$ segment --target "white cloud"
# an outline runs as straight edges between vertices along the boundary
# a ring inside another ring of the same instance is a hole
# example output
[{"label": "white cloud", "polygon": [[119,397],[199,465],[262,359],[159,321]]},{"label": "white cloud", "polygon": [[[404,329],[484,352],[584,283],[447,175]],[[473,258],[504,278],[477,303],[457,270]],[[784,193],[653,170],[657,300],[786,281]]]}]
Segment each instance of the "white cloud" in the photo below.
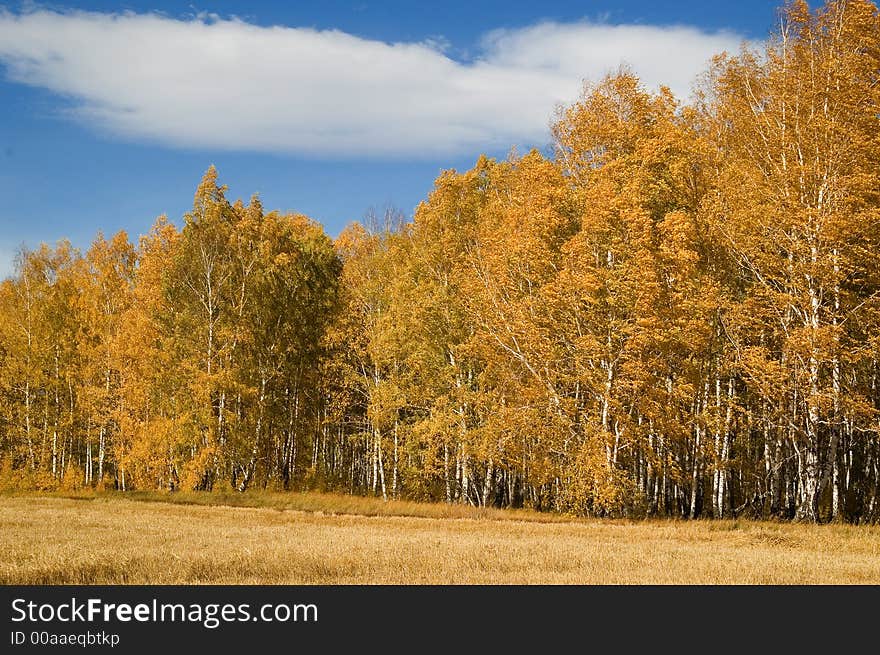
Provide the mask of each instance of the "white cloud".
[{"label": "white cloud", "polygon": [[689,27],[654,27],[583,22],[568,24],[544,23],[521,29],[490,32],[483,40],[478,56],[467,62],[456,61],[440,36],[421,43],[385,43],[340,32],[286,27],[262,27],[237,20],[204,15],[185,21],[152,14],[60,13],[43,10],[19,14],[0,11],[0,57],[13,81],[50,90],[68,99],[73,116],[114,135],[176,146],[281,152],[337,157],[374,156],[411,157],[467,153],[482,149],[546,143],[554,105],[577,99],[583,79],[597,80],[625,61],[652,88],[664,82],[682,97],[714,53],[738,48],[741,38],[729,32],[708,33]]}]

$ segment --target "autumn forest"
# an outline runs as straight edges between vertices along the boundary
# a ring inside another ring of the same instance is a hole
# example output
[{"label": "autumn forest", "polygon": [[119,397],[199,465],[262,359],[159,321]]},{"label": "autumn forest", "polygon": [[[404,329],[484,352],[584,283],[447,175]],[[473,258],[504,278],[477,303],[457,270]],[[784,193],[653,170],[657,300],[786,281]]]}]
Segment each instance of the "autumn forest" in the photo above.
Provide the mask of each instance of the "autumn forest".
[{"label": "autumn forest", "polygon": [[866,0],[834,0],[813,11],[800,1],[785,6],[772,37],[760,47],[715,58],[685,105],[664,88],[651,92],[627,69],[585,86],[583,94],[552,117],[553,148],[496,159],[480,157],[469,172],[444,171],[410,222],[393,208],[349,226],[333,240],[308,216],[267,211],[258,199],[231,201],[212,166],[198,185],[192,209],[178,223],[162,217],[134,244],[125,233],[97,237],[84,253],[65,241],[20,251],[14,275],[0,283],[0,487],[11,489],[206,490],[309,489],[495,507],[522,507],[592,516],[746,517],[865,523],[880,521],[880,42],[879,8]]}]

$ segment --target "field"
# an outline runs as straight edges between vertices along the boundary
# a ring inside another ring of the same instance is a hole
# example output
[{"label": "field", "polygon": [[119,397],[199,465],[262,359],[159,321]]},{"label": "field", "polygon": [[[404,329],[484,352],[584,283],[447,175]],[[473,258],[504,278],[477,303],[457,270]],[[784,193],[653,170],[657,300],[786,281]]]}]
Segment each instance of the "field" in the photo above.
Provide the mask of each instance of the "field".
[{"label": "field", "polygon": [[376,584],[509,584],[766,584],[880,584],[880,527],[829,525],[824,526],[740,521],[643,521],[578,520],[523,511],[511,512],[442,505],[398,503],[323,494],[190,495],[107,495],[68,497],[44,495],[7,495],[0,497],[0,584]]}]

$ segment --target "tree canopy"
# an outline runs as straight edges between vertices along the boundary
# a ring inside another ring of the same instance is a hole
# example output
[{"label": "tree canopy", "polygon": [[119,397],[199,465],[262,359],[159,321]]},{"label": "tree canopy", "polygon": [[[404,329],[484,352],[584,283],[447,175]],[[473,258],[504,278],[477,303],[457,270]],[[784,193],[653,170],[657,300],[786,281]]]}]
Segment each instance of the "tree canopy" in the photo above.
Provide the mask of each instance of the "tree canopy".
[{"label": "tree canopy", "polygon": [[0,283],[0,457],[3,485],[46,489],[85,486],[125,489],[314,488],[491,506],[523,506],[598,516],[767,517],[863,522],[880,520],[880,267],[880,13],[868,0],[832,0],[813,12],[801,1],[784,7],[779,29],[762,48],[715,57],[691,104],[682,104],[665,87],[651,92],[627,69],[585,86],[582,95],[555,115],[553,156],[533,151],[501,161],[481,156],[468,172],[444,171],[409,223],[394,211],[348,227],[334,240],[305,215],[265,212],[258,197],[230,203],[213,167],[207,171],[179,228],[162,216],[140,241],[99,235],[84,255],[65,241],[20,252],[14,276]]}]

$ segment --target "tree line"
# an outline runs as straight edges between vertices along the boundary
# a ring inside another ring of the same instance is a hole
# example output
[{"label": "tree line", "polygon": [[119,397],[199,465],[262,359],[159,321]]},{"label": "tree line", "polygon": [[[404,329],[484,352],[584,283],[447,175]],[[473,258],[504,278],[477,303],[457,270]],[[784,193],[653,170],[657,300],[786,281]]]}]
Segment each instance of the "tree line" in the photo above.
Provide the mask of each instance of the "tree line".
[{"label": "tree line", "polygon": [[870,522],[880,519],[880,250],[880,15],[872,2],[835,0],[814,11],[798,1],[783,8],[779,27],[762,48],[715,57],[689,104],[680,103],[667,88],[649,92],[625,69],[585,88],[580,99],[559,109],[552,126],[555,152],[479,159],[469,172],[444,171],[409,223],[394,211],[349,226],[334,240],[305,215],[265,212],[257,197],[232,203],[210,168],[179,228],[162,216],[135,245],[124,235],[98,236],[84,255],[65,241],[19,253],[15,275],[0,283],[0,477],[8,488],[109,487],[120,489],[323,489],[501,507],[529,507],[597,516],[763,517]]}]

